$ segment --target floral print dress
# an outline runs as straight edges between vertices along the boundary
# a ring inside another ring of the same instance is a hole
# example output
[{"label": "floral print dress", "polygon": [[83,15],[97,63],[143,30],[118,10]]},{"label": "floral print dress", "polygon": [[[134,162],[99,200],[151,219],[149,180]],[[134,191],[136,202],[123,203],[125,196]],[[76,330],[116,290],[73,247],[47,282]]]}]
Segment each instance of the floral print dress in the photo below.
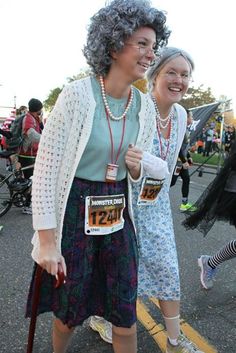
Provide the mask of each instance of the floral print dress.
[{"label": "floral print dress", "polygon": [[[180,300],[180,289],[178,263],[170,202],[168,182],[165,181],[157,199],[154,204],[148,205],[137,205],[138,197],[142,183],[133,183],[133,209],[139,247],[139,261],[138,284],[138,293],[140,296],[144,295],[153,296],[162,300]],[[152,154],[159,157],[161,156],[161,148],[164,155],[167,153],[166,159],[169,169],[177,162],[174,159],[177,141],[177,118],[175,114],[172,120],[172,125],[170,137],[169,147],[168,142],[161,134],[161,145],[158,136],[154,140]]]}]

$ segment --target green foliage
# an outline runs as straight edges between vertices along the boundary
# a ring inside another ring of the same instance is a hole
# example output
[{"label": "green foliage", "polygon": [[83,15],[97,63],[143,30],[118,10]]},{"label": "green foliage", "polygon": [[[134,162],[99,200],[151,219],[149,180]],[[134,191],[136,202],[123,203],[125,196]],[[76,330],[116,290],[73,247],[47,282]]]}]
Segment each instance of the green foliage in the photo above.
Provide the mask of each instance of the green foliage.
[{"label": "green foliage", "polygon": [[82,70],[79,72],[80,73],[71,77],[68,77],[67,80],[69,83],[74,81],[77,80],[84,78],[90,75],[91,74],[91,70],[89,68]]},{"label": "green foliage", "polygon": [[205,104],[209,104],[214,102],[217,100],[216,99],[213,95],[210,88],[209,87],[206,89],[203,88],[203,85],[200,85],[198,88],[190,87],[187,94],[185,96],[181,101],[180,104],[184,106],[184,107],[188,109],[200,106]]},{"label": "green foliage", "polygon": [[[44,106],[46,110],[50,112],[53,108],[58,97],[64,86],[62,88],[58,87],[50,91],[50,92],[47,98],[44,102]],[[79,74],[72,77],[68,77],[67,79],[68,83],[72,82],[79,79],[87,77],[90,73],[90,70],[88,69],[84,69],[86,70],[81,70]]]},{"label": "green foliage", "polygon": [[147,93],[147,80],[145,79],[140,79],[136,81],[133,83],[133,87],[134,86],[142,92],[145,93]]},{"label": "green foliage", "polygon": [[63,89],[58,87],[54,89],[50,91],[50,92],[47,98],[44,102],[44,108],[48,111],[50,112],[55,104],[56,101],[59,95],[62,90]]},{"label": "green foliage", "polygon": [[[217,153],[210,158],[209,157],[205,157],[201,154],[195,153],[191,153],[191,158],[193,159],[193,163],[196,163],[201,164],[206,162],[207,166],[208,165],[210,165],[217,166],[218,164],[223,165],[223,160],[221,156]],[[209,158],[207,162],[206,161],[207,159],[208,158]]]}]

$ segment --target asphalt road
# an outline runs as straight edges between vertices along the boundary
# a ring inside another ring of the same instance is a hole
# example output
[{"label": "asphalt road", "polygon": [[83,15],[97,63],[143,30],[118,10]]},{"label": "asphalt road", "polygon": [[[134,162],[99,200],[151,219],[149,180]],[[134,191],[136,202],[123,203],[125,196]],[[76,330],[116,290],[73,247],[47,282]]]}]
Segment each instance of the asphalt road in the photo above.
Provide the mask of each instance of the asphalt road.
[{"label": "asphalt road", "polygon": [[[235,229],[227,224],[220,222],[215,225],[205,239],[198,231],[185,231],[181,224],[184,216],[178,209],[181,199],[181,182],[179,181],[171,190],[171,198],[180,268],[182,291],[182,298],[181,317],[186,321],[213,345],[217,348],[219,353],[236,353],[235,343],[236,327],[236,259],[223,263],[219,269],[216,282],[212,290],[208,292],[201,289],[197,264],[197,257],[201,254],[212,254],[227,242],[235,238]],[[30,242],[33,230],[30,216],[21,214],[21,210],[13,207],[6,215],[1,218],[0,222],[4,227],[0,234],[0,353],[25,353],[29,321],[24,318],[24,309],[28,287],[31,275],[32,261],[30,256],[31,248]],[[94,353],[111,353],[112,349],[110,345],[101,341],[98,334],[92,331],[86,326],[77,329],[68,353],[77,353],[81,352]],[[51,353],[51,314],[44,314],[38,318],[34,353]],[[161,351],[147,330],[139,322],[138,327],[138,353],[160,353]],[[191,178],[190,201],[195,201],[215,175],[205,174],[201,178],[195,173]],[[151,301],[145,301],[149,312],[157,323],[163,323],[160,313]]]}]

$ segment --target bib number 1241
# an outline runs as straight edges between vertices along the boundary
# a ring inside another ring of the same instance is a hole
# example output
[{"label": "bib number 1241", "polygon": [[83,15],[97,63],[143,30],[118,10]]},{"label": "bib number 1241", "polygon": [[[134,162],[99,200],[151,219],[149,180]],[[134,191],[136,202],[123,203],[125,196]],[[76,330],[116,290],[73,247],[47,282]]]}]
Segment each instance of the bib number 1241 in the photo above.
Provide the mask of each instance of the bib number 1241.
[{"label": "bib number 1241", "polygon": [[100,235],[109,234],[117,231],[123,228],[124,222],[123,215],[123,211],[125,207],[125,198],[123,194],[118,195],[96,196],[90,196],[86,197],[85,226],[85,233],[89,235]]}]

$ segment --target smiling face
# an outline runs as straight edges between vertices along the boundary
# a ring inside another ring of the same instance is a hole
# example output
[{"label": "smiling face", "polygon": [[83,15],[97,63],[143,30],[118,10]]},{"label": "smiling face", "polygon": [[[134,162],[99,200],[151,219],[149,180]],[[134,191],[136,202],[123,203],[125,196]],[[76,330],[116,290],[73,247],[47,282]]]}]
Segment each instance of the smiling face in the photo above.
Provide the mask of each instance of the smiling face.
[{"label": "smiling face", "polygon": [[175,103],[177,103],[181,100],[188,89],[191,76],[191,69],[190,65],[186,59],[182,56],[179,56],[166,63],[166,64],[162,69],[155,79],[152,93],[156,97],[158,101],[170,106]]},{"label": "smiling face", "polygon": [[155,57],[154,51],[156,47],[156,35],[154,30],[148,27],[141,27],[131,36],[125,41],[125,44],[121,51],[112,53],[113,62],[111,66],[110,70],[115,70],[119,72],[120,76],[126,77],[127,81],[132,82],[138,79],[143,78],[147,70],[150,66]]}]

